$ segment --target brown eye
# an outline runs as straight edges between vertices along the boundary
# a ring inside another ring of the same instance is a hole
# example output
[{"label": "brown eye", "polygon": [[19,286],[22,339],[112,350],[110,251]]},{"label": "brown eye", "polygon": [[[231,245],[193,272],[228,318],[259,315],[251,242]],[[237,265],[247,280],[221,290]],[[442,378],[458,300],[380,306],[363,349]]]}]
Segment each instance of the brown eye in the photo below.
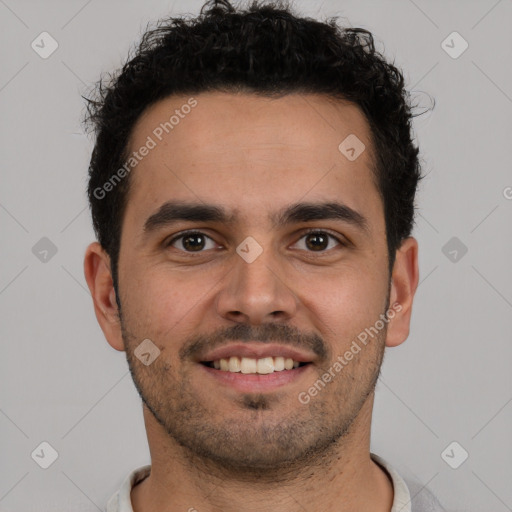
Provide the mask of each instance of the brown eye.
[{"label": "brown eye", "polygon": [[[187,252],[200,252],[206,248],[214,248],[215,246],[212,239],[206,235],[200,232],[186,232],[174,238],[166,244],[167,247],[172,246],[180,250]],[[206,247],[208,241],[210,241],[213,247]]]},{"label": "brown eye", "polygon": [[311,233],[306,236],[306,244],[308,248],[315,251],[318,250],[324,250],[327,248],[329,241],[328,237],[321,233]]},{"label": "brown eye", "polygon": [[[340,239],[329,233],[324,231],[320,231],[311,231],[302,236],[300,240],[305,240],[304,246],[307,251],[312,252],[325,252],[329,250],[337,245],[345,245]],[[334,245],[331,244],[334,239]]]}]

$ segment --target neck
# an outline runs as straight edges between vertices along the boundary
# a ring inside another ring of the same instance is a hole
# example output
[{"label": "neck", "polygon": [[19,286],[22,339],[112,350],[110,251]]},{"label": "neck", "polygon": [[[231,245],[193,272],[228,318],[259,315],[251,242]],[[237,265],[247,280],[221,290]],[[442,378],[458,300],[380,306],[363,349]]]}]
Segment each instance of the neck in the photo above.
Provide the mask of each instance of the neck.
[{"label": "neck", "polygon": [[250,512],[264,510],[276,512],[301,512],[305,510],[313,512],[328,510],[339,512],[347,512],[355,510],[371,510],[375,512],[390,512],[393,499],[393,488],[387,473],[371,459],[369,449],[371,417],[373,398],[372,393],[346,435],[330,447],[328,452],[286,468],[264,471],[235,471],[217,466],[212,462],[199,459],[171,441],[145,406],[144,415],[150,448],[152,464],[150,476],[133,488],[131,495],[134,512],[169,512],[177,510],[207,512]]}]

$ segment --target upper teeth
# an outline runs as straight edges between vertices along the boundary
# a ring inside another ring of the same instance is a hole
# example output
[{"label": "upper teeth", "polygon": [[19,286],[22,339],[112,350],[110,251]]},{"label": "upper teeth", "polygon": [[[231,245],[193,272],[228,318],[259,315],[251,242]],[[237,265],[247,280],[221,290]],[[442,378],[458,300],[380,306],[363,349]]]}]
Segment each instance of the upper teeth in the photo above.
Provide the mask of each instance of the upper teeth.
[{"label": "upper teeth", "polygon": [[240,372],[244,374],[267,374],[272,373],[275,371],[290,370],[299,366],[299,362],[295,361],[291,358],[277,357],[267,357],[259,359],[232,356],[229,359],[225,358],[213,361],[214,368],[224,371],[235,372]]}]

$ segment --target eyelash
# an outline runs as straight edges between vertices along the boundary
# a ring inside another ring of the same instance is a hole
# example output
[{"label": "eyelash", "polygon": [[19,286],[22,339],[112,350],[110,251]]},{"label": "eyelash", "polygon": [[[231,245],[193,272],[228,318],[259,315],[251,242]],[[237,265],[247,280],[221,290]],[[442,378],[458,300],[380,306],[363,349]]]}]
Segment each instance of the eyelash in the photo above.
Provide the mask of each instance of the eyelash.
[{"label": "eyelash", "polygon": [[[345,247],[349,244],[341,240],[338,236],[334,235],[328,230],[321,230],[316,228],[312,228],[307,231],[303,233],[299,239],[300,240],[308,235],[313,234],[319,234],[326,235],[337,242],[340,246]],[[205,237],[211,240],[213,240],[211,237],[200,231],[192,230],[188,230],[190,231],[185,231],[174,237],[171,240],[164,242],[164,247],[167,248],[172,246],[172,244],[179,240],[191,235],[200,235]],[[199,254],[205,252],[204,250],[200,251],[186,251],[179,249],[182,253],[193,255],[194,254]],[[328,252],[333,249],[326,249],[328,250],[316,251],[306,251],[314,254],[315,253],[323,254]]]}]

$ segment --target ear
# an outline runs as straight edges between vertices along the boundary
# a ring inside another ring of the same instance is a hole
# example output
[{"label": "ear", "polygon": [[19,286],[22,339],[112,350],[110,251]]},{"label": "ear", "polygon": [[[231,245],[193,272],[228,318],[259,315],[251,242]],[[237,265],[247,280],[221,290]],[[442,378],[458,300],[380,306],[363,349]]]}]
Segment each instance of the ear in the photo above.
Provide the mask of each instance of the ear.
[{"label": "ear", "polygon": [[409,237],[403,241],[399,249],[397,250],[391,278],[390,303],[389,308],[395,311],[395,316],[389,321],[386,340],[386,347],[394,347],[399,345],[405,341],[409,334],[413,300],[418,284],[419,275],[418,266],[418,243],[415,238]]},{"label": "ear", "polygon": [[109,344],[115,349],[120,351],[124,351],[124,344],[122,339],[121,328],[118,309],[111,271],[110,257],[98,242],[94,242],[89,245],[86,251],[84,261],[84,273],[93,301],[96,317],[101,328]]}]

